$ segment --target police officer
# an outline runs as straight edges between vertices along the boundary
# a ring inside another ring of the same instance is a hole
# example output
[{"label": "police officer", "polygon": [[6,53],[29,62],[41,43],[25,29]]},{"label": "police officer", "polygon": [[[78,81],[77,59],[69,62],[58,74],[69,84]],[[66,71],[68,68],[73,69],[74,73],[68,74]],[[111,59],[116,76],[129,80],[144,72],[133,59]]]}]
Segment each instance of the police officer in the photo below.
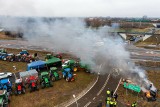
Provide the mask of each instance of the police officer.
[{"label": "police officer", "polygon": [[110,97],[111,95],[111,91],[110,93],[109,87],[107,91],[106,90],[107,97]]},{"label": "police officer", "polygon": [[136,107],[137,103],[135,102],[131,104],[131,107]]},{"label": "police officer", "polygon": [[107,97],[106,100],[106,107],[110,107],[110,105],[111,97]]},{"label": "police officer", "polygon": [[113,107],[116,107],[117,106],[117,102],[115,101],[114,100]]},{"label": "police officer", "polygon": [[113,107],[114,103],[115,102],[111,100],[110,103],[110,107]]}]

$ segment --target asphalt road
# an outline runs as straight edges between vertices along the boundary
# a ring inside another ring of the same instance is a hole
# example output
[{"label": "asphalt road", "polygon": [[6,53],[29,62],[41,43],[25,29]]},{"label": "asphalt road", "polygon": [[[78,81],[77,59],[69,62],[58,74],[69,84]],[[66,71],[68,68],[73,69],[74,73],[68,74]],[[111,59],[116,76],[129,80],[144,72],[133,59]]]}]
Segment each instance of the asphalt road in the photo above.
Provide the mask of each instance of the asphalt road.
[{"label": "asphalt road", "polygon": [[[77,107],[77,105],[78,103],[78,107],[97,107],[98,104],[102,102],[103,105],[105,105],[106,94],[106,90],[109,88],[111,90],[115,91],[120,80],[120,76],[116,77],[111,76],[113,75],[107,74],[105,75],[100,75],[98,80],[92,89],[82,97],[76,101],[78,102],[76,103],[77,102],[75,102],[70,105],[67,106],[70,107]],[[119,107],[121,107],[120,105]]]}]

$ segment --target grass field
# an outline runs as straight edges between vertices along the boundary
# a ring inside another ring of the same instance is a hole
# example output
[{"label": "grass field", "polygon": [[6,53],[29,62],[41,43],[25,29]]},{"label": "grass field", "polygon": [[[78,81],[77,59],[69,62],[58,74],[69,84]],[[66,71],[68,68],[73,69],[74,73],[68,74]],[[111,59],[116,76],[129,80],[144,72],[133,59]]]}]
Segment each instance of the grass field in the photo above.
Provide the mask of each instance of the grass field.
[{"label": "grass field", "polygon": [[[67,82],[63,79],[60,80],[53,83],[53,87],[48,88],[44,89],[41,89],[38,91],[30,93],[28,89],[26,93],[27,94],[17,96],[13,95],[11,98],[11,101],[10,106],[13,107],[52,107],[56,105],[64,102],[72,98],[72,95],[75,94],[77,95],[79,93],[89,85],[87,84],[89,84],[96,79],[96,76],[93,74],[86,73],[83,71],[78,71],[80,72],[76,72],[75,82]],[[0,72],[7,71],[14,72],[25,71],[27,63],[23,62],[14,62],[0,61]],[[29,51],[30,53],[34,53],[36,52],[40,58],[40,59],[44,59],[46,53],[48,53],[49,52],[33,51]],[[12,49],[7,49],[7,52],[10,53],[18,53],[22,50]],[[65,56],[62,58],[71,58],[72,56],[66,54],[62,55]],[[17,70],[13,70],[13,66],[16,66]]]}]

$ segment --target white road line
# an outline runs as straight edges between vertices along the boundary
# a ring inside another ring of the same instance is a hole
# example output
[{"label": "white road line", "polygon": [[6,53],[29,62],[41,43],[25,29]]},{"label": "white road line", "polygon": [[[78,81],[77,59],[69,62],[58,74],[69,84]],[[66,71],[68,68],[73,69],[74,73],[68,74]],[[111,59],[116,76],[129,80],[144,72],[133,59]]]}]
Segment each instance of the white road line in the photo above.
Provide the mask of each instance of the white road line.
[{"label": "white road line", "polygon": [[99,96],[107,84],[110,77],[110,74],[109,74],[105,82],[105,83],[101,89],[97,94],[97,96]]},{"label": "white road line", "polygon": [[88,107],[91,103],[92,102],[88,102],[84,107]]},{"label": "white road line", "polygon": [[[92,86],[82,95],[76,98],[77,100],[77,101],[89,92],[94,86],[97,82],[99,78],[99,75],[98,75],[96,80]],[[76,102],[74,101],[70,102],[67,106],[64,107],[67,107]]]},{"label": "white road line", "polygon": [[120,78],[119,82],[113,94],[113,96],[116,92],[121,82],[122,78]]},{"label": "white road line", "polygon": [[94,101],[96,97],[94,97],[93,99]]},{"label": "white road line", "polygon": [[[99,70],[97,78],[93,85],[83,94],[82,95],[77,97],[77,99],[76,97],[77,101],[85,95],[92,89],[99,79],[99,75],[101,70],[102,65],[101,63]],[[71,101],[68,105],[64,106],[67,107],[73,104],[74,102],[75,104],[75,101]]]}]

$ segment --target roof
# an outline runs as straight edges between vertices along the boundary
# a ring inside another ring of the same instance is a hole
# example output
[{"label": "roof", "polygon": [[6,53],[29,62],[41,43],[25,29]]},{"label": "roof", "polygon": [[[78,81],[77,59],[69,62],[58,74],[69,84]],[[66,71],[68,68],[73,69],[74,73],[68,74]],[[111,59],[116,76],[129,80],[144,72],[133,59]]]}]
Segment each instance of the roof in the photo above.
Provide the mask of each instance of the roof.
[{"label": "roof", "polygon": [[48,75],[50,73],[46,72],[42,72],[41,75]]},{"label": "roof", "polygon": [[51,67],[50,70],[57,70],[57,67]]},{"label": "roof", "polygon": [[8,82],[10,80],[7,78],[3,78],[5,79],[1,79],[0,82],[0,83],[4,84]]},{"label": "roof", "polygon": [[47,63],[46,62],[41,60],[37,61],[35,61],[28,64],[27,66],[30,67],[43,66]]},{"label": "roof", "polygon": [[55,57],[51,57],[51,59],[48,59],[46,62],[45,60],[46,64],[52,64],[57,62],[61,62],[61,60],[60,59]]}]

